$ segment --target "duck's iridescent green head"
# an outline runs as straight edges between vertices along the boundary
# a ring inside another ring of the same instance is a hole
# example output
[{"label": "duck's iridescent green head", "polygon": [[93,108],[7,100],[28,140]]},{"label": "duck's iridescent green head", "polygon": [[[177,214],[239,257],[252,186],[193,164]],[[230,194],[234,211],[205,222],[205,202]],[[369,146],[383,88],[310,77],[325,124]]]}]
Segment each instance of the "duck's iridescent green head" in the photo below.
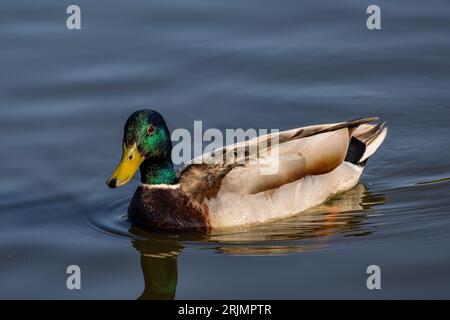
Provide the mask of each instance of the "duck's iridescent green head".
[{"label": "duck's iridescent green head", "polygon": [[[169,165],[172,170],[171,156],[172,146],[170,137],[170,133],[163,118],[158,112],[149,109],[145,109],[134,112],[127,120],[124,127],[123,146],[122,158],[117,168],[112,175],[107,181],[107,185],[113,188],[123,185],[130,181],[140,166],[141,168],[142,182],[146,183],[150,177],[146,177],[148,169]],[[156,170],[151,170],[150,174],[157,174]],[[167,183],[170,179],[166,181],[160,183]]]}]

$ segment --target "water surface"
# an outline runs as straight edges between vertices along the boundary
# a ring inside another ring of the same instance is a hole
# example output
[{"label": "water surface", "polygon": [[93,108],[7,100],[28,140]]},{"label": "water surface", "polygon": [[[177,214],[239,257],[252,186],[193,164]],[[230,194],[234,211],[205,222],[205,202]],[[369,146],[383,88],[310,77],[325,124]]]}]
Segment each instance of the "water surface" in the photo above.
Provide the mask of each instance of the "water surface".
[{"label": "water surface", "polygon": [[[450,298],[450,152],[448,146],[450,111],[450,3],[446,1],[376,1],[382,7],[382,31],[368,31],[365,25],[367,1],[257,1],[243,0],[221,1],[76,1],[82,10],[82,31],[68,31],[65,26],[67,2],[41,1],[3,2],[0,14],[0,148],[0,298],[361,298]],[[152,233],[129,225],[125,213],[138,179],[118,190],[107,189],[105,182],[120,158],[123,122],[132,111],[144,107],[158,109],[166,118],[170,128],[192,128],[193,120],[202,120],[205,128],[288,128],[376,115],[389,122],[389,137],[369,163],[359,186],[306,213],[250,229],[240,229],[206,235]],[[366,268],[373,263],[382,268],[382,290],[370,292],[366,287]],[[75,263],[82,269],[82,289],[71,291],[66,288],[66,268]]]}]

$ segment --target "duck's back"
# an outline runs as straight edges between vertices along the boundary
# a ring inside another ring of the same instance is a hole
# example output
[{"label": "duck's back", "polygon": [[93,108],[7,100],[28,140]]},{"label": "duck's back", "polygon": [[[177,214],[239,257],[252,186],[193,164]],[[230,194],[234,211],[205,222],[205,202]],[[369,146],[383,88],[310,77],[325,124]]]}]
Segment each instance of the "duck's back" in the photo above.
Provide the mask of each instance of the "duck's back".
[{"label": "duck's back", "polygon": [[[319,204],[336,194],[353,188],[358,182],[368,158],[375,152],[382,143],[387,133],[384,123],[371,123],[378,118],[366,118],[340,123],[310,126],[277,133],[277,143],[270,146],[270,152],[276,149],[277,157],[254,162],[247,162],[243,165],[238,163],[240,159],[236,159],[236,164],[214,164],[212,157],[216,157],[244,146],[250,146],[272,138],[270,134],[243,143],[227,146],[209,155],[203,155],[203,160],[213,164],[195,164],[195,160],[180,172],[181,188],[192,198],[208,208],[209,223],[213,229],[265,222],[274,219],[284,218],[301,212]],[[270,174],[265,174],[262,166],[276,163],[277,170]]]}]

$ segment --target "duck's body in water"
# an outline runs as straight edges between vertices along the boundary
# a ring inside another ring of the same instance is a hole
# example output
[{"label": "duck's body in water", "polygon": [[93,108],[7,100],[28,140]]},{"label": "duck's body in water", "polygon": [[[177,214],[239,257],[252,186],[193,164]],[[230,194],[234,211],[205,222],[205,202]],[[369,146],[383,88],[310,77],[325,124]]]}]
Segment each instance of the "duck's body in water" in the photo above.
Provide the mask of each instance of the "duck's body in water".
[{"label": "duck's body in water", "polygon": [[[137,169],[141,170],[141,184],[136,191],[129,206],[128,214],[131,220],[154,228],[170,230],[193,230],[207,232],[213,229],[259,223],[296,214],[323,202],[335,194],[353,188],[358,182],[368,158],[374,153],[384,140],[388,130],[382,124],[370,124],[377,118],[359,119],[341,123],[310,126],[276,133],[276,144],[269,145],[263,154],[267,155],[276,149],[277,158],[258,159],[257,163],[248,161],[231,163],[214,161],[217,155],[222,156],[229,151],[235,150],[243,145],[231,145],[203,157],[203,163],[193,161],[178,172],[174,171],[171,157],[172,145],[169,131],[162,116],[155,111],[146,109],[135,112],[127,120],[124,130],[122,161],[107,183],[112,189],[130,181]],[[276,161],[277,171],[272,174],[262,174],[261,165],[268,160]],[[275,138],[272,134],[244,142],[246,147]]]}]

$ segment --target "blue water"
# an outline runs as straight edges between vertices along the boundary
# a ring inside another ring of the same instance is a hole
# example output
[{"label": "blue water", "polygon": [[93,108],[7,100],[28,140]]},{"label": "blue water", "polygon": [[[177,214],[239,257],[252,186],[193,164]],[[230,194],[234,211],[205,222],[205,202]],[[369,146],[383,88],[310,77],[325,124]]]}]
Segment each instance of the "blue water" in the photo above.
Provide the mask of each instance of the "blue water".
[{"label": "blue water", "polygon": [[[0,15],[0,178],[0,298],[12,298],[330,298],[450,298],[450,152],[448,146],[450,131],[450,3],[446,1],[293,1],[240,0],[222,1],[76,1],[82,12],[82,30],[69,31],[65,26],[67,2],[43,0],[1,3]],[[311,124],[333,122],[374,115],[388,121],[389,137],[368,164],[360,185],[315,209],[292,218],[252,228],[207,235],[159,234],[131,227],[125,212],[138,181],[113,191],[104,184],[120,158],[123,123],[130,113],[144,106],[161,111],[171,129],[192,128],[194,120],[202,120],[205,128],[277,128],[282,130]],[[377,3],[382,9],[382,30],[370,31],[366,28],[366,7]],[[366,268],[373,263],[382,269],[382,290],[368,290]],[[73,263],[81,267],[82,290],[68,290],[66,268]]]}]

